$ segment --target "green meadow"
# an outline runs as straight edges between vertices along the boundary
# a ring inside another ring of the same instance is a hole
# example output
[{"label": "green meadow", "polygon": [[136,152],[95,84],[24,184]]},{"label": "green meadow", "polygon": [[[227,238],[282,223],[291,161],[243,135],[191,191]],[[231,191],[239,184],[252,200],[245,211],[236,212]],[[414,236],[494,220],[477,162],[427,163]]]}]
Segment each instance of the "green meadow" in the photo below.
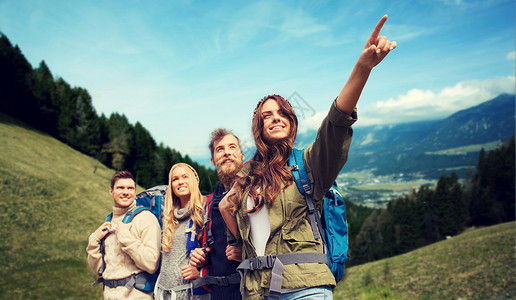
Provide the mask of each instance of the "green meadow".
[{"label": "green meadow", "polygon": [[94,289],[91,285],[95,278],[94,273],[90,272],[86,263],[86,242],[89,234],[97,228],[112,208],[112,200],[109,194],[109,182],[113,172],[95,160],[78,152],[44,133],[38,132],[4,115],[0,115],[0,206],[0,251],[2,259],[0,273],[3,279],[0,283],[0,299],[89,299],[101,297],[101,289]]},{"label": "green meadow", "polygon": [[[35,130],[0,113],[0,236],[0,255],[2,263],[0,267],[0,299],[102,299],[102,289],[91,287],[96,275],[87,268],[85,248],[89,234],[97,228],[112,208],[112,200],[108,192],[109,181],[114,171],[107,168],[94,159],[76,151],[46,134]],[[515,266],[516,259],[515,222],[483,228],[471,229],[455,237],[399,256],[348,268],[346,275],[334,292],[334,299],[510,299],[516,297]]]},{"label": "green meadow", "polygon": [[459,235],[413,251],[405,254],[369,263],[348,268],[345,279],[340,282],[334,293],[334,299],[512,299],[516,299],[516,222],[511,222],[483,228],[470,229]]}]

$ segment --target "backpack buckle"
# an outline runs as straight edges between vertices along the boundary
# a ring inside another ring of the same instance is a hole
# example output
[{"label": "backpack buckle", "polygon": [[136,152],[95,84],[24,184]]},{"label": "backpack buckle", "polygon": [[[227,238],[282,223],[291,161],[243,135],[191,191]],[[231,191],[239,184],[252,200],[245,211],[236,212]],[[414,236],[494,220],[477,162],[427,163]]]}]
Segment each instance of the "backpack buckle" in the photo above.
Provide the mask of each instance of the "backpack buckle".
[{"label": "backpack buckle", "polygon": [[229,279],[227,277],[223,276],[219,277],[215,277],[216,282],[217,286],[229,286]]}]

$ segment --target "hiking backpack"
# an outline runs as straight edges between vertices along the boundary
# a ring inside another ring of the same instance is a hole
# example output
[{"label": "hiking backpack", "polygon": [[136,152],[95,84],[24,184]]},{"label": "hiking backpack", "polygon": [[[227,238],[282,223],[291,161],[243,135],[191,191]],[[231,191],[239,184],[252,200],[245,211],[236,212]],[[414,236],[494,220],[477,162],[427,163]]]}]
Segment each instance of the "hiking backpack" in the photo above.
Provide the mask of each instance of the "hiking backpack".
[{"label": "hiking backpack", "polygon": [[148,189],[136,195],[135,200],[136,198],[136,205],[144,207],[149,209],[157,218],[161,229],[162,227],[162,216],[164,209],[165,197],[168,185],[159,185]]},{"label": "hiking backpack", "polygon": [[304,166],[303,156],[304,150],[293,149],[289,159],[289,164],[297,186],[300,193],[304,195],[309,209],[309,217],[315,239],[321,238],[324,244],[325,252],[328,256],[329,260],[329,266],[337,283],[341,280],[344,274],[344,265],[348,258],[348,230],[345,205],[343,199],[338,190],[336,182],[335,181],[329,191],[325,194],[322,217],[320,217],[314,204],[311,185]]},{"label": "hiking backpack", "polygon": [[[135,199],[136,203],[136,207],[127,212],[125,216],[123,217],[122,222],[127,224],[131,222],[135,216],[144,211],[151,211],[157,219],[161,229],[162,227],[162,214],[164,207],[164,201],[167,188],[167,185],[159,185],[144,191],[136,195]],[[100,247],[100,251],[102,255],[102,264],[98,274],[101,277],[95,281],[94,286],[101,282],[108,286],[112,284],[115,286],[124,285],[129,289],[133,287],[145,292],[153,292],[159,274],[160,266],[155,273],[151,274],[145,271],[127,278],[113,281],[103,279],[102,274],[106,267],[104,259],[105,249],[105,240],[106,236],[101,240]],[[106,217],[106,222],[111,221],[113,213],[111,213]]]}]

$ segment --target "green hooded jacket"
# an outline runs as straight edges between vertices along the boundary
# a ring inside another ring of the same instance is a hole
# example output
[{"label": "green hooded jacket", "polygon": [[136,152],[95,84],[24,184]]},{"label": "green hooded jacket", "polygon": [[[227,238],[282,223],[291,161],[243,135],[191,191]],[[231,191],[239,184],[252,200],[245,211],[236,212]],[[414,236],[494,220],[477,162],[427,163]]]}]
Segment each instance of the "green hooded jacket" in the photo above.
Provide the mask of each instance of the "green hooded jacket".
[{"label": "green hooded jacket", "polygon": [[[338,110],[334,102],[327,116],[321,124],[315,142],[304,151],[304,162],[307,173],[312,183],[314,200],[320,213],[321,212],[324,195],[328,191],[346,162],[353,132],[351,126],[357,119],[355,110],[351,116]],[[316,252],[323,253],[322,241],[314,238],[308,215],[307,207],[304,196],[298,191],[296,184],[293,183],[283,188],[272,204],[266,202],[271,232],[265,250],[265,255],[270,255],[303,252]],[[283,273],[282,292],[294,291],[312,287],[323,286],[335,287],[336,283],[331,271],[325,264],[311,263],[301,263],[286,265]],[[271,269],[248,271],[245,277],[244,299],[262,299],[268,294],[271,277]],[[249,218],[242,205],[241,209],[236,214],[238,228],[237,245],[241,246],[243,259],[257,257],[251,235]],[[249,191],[245,190],[242,198],[246,200]],[[242,173],[248,173],[244,169]]]}]

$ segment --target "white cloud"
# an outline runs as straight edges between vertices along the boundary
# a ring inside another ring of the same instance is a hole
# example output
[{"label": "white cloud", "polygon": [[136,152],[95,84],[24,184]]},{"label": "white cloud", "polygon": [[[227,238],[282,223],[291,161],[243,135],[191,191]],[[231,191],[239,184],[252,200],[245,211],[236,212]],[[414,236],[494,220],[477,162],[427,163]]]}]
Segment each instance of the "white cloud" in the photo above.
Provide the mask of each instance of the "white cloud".
[{"label": "white cloud", "polygon": [[368,144],[373,143],[375,141],[374,136],[374,135],[371,131],[360,144],[360,146],[364,146]]},{"label": "white cloud", "polygon": [[[358,103],[359,119],[356,126],[380,125],[437,119],[446,117],[460,110],[468,108],[494,98],[500,94],[505,93],[515,94],[515,76],[505,77],[481,81],[475,80],[460,82],[451,87],[446,87],[436,93],[429,90],[413,89],[402,95],[382,101],[378,101],[372,105],[365,107],[360,107],[360,102]],[[303,133],[310,129],[318,129],[327,112],[318,112],[310,117],[300,121],[299,131]]]},{"label": "white cloud", "polygon": [[516,51],[513,51],[511,52],[506,55],[506,59],[509,60],[515,60],[516,56]]},{"label": "white cloud", "polygon": [[460,82],[452,87],[447,87],[436,93],[428,90],[412,89],[406,94],[383,101],[376,102],[373,106],[365,108],[361,111],[361,118],[359,125],[365,125],[397,123],[427,120],[444,118],[460,110],[474,106],[491,99],[503,93],[515,93],[515,77],[509,76],[510,77],[499,78],[481,81],[475,80]]},{"label": "white cloud", "polygon": [[323,112],[317,112],[315,113],[311,116],[305,119],[298,119],[299,121],[298,132],[300,133],[304,133],[308,131],[306,130],[313,129],[317,129],[320,127],[322,120],[326,117],[327,113],[327,111]]}]

